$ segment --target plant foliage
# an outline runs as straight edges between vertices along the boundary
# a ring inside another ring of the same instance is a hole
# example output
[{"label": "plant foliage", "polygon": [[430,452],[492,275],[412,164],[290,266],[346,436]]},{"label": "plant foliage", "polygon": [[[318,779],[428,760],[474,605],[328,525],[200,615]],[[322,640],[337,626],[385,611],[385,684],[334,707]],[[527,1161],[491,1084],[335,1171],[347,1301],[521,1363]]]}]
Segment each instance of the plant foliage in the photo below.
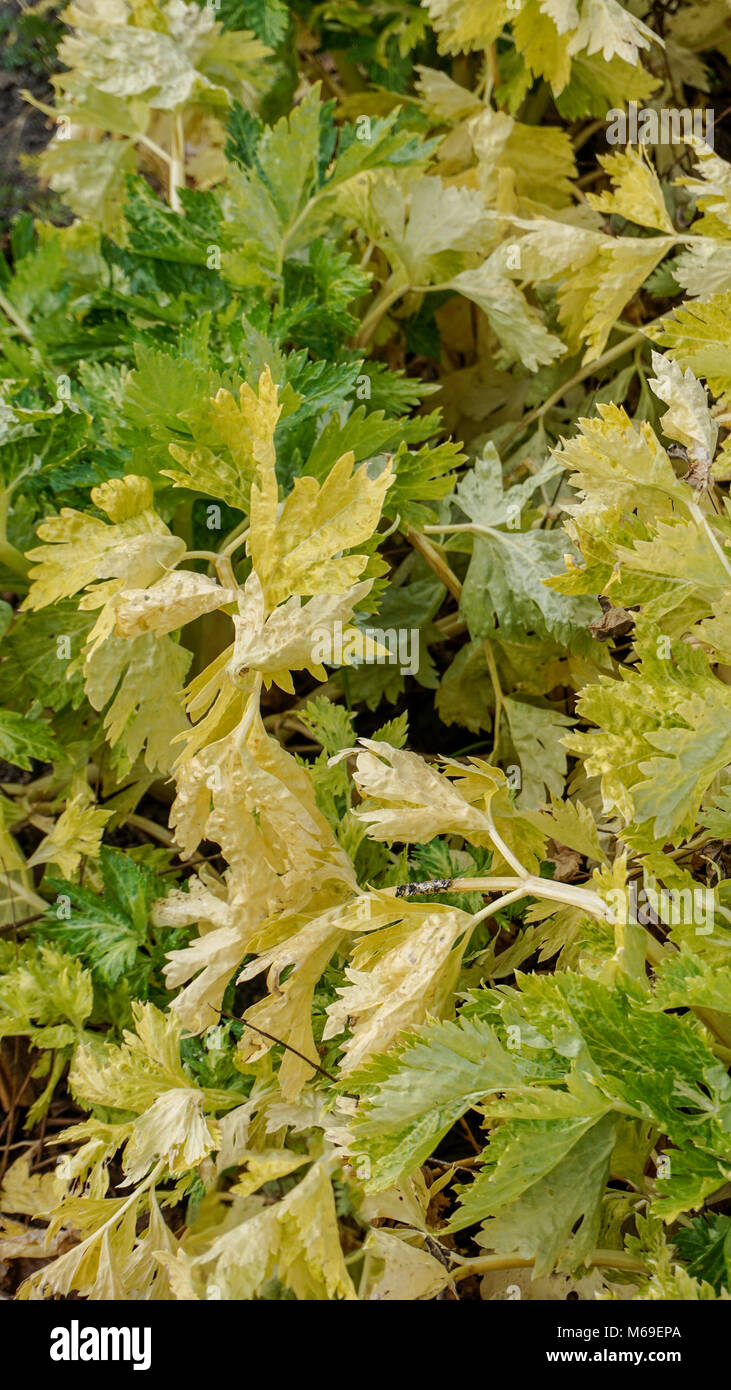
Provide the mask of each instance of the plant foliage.
[{"label": "plant foliage", "polygon": [[433,0],[362,4],[235,0],[76,0],[64,10],[52,139],[39,168],[70,211],[64,225],[16,219],[0,270],[0,1040],[24,1039],[36,1088],[24,1124],[64,1111],[55,1174],[9,1164],[0,1186],[0,1255],[26,1259],[43,1222],[50,1253],[21,1281],[17,1296],[110,1299],[430,1299],[527,1260],[537,1281],[564,1273],[611,1298],[728,1298],[731,1158],[731,793],[731,449],[731,166],[711,141],[607,144],[607,122],[631,103],[659,116],[671,104],[712,108],[720,72],[731,59],[724,3],[621,4],[616,0]]}]

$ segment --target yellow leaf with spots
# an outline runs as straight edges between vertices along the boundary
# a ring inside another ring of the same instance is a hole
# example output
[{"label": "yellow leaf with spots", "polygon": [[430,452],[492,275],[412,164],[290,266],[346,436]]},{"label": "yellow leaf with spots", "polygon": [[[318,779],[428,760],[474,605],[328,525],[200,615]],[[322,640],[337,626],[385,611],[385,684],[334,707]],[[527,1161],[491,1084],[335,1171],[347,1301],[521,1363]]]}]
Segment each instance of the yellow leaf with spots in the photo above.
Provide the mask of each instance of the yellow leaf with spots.
[{"label": "yellow leaf with spots", "polygon": [[224,588],[208,577],[188,570],[173,570],[148,588],[126,590],[115,599],[114,608],[116,623],[115,631],[120,637],[131,638],[150,631],[158,635],[167,634],[208,612],[236,602],[237,591]]},{"label": "yellow leaf with spots", "polygon": [[249,577],[234,620],[236,635],[233,654],[226,671],[232,680],[239,681],[251,670],[261,671],[266,687],[273,682],[289,693],[295,692],[291,671],[306,670],[323,682],[327,677],[323,662],[337,666],[367,659],[385,659],[388,654],[385,649],[354,627],[347,625],[356,606],[370,590],[372,581],[366,580],[342,594],[317,595],[303,605],[299,596],[292,596],[265,618],[264,596],[259,578],[254,570]]},{"label": "yellow leaf with spots", "polygon": [[342,554],[368,542],[378,526],[386,492],[395,478],[390,464],[373,478],[366,463],[353,472],[354,454],[343,454],[321,485],[312,477],[299,477],[277,516],[274,464],[262,467],[259,484],[252,486],[251,527],[248,549],[270,609],[292,595],[341,594],[357,583],[369,559],[366,554]]},{"label": "yellow leaf with spots", "polygon": [[274,433],[281,410],[278,398],[278,390],[267,367],[261,374],[256,393],[246,382],[240,386],[238,402],[228,390],[220,389],[208,405],[205,417],[206,432],[214,442],[218,440],[223,449],[222,454],[205,445],[170,444],[170,452],[180,469],[164,471],[176,487],[198,490],[221,498],[230,505],[248,511],[250,487],[255,479],[266,475],[267,499],[273,501],[276,512],[276,481],[274,473]]},{"label": "yellow leaf with spots", "polygon": [[23,608],[39,609],[87,588],[99,579],[113,581],[111,585],[103,584],[87,596],[86,607],[98,607],[126,584],[149,585],[182,558],[186,548],[183,540],[173,535],[152,507],[153,493],[149,480],[131,475],[121,479],[114,479],[91,491],[91,500],[111,519],[108,523],[92,515],[65,508],[38,527],[38,535],[46,544],[29,551],[31,587]]}]

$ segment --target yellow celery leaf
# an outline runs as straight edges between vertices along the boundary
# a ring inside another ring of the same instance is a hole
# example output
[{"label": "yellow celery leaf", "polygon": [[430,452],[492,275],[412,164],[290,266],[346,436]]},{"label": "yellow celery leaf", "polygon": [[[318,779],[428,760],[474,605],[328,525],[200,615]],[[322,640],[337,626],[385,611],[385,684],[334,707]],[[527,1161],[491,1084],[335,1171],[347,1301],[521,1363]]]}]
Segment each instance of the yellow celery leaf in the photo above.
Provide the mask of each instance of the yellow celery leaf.
[{"label": "yellow celery leaf", "polygon": [[606,63],[616,56],[631,65],[639,63],[640,50],[649,48],[652,42],[661,42],[651,29],[617,0],[582,0],[580,15],[574,0],[541,0],[541,7],[555,18],[560,33],[572,30],[568,50],[572,56],[584,50],[590,55],[600,52]]},{"label": "yellow celery leaf", "polygon": [[64,808],[53,827],[41,842],[28,861],[28,867],[49,863],[56,865],[64,878],[72,878],[79,867],[82,857],[97,858],[104,828],[114,811],[97,805],[94,794],[83,776],[73,782]]},{"label": "yellow celery leaf", "polygon": [[[112,235],[120,222],[126,197],[125,177],[135,174],[137,161],[134,141],[126,139],[106,140],[57,138],[51,140],[41,156],[39,167],[42,177],[79,218],[88,223],[97,223],[105,234]],[[110,112],[106,124],[111,128],[115,122],[114,103],[103,100],[94,103],[99,116],[105,108]],[[134,124],[134,115],[131,111],[129,124]],[[141,115],[147,115],[143,108]]]},{"label": "yellow celery leaf", "polygon": [[504,25],[514,17],[517,6],[512,6],[509,0],[497,0],[488,7],[480,0],[423,0],[433,25],[439,36],[440,52],[455,53],[486,47],[501,34]]},{"label": "yellow celery leaf", "polygon": [[611,331],[626,305],[641,288],[647,278],[674,245],[675,237],[660,236],[653,238],[607,237],[591,262],[578,270],[559,292],[562,322],[576,292],[583,301],[580,335],[587,345],[582,361],[586,364],[598,358],[604,350]]},{"label": "yellow celery leaf", "polygon": [[544,128],[527,125],[515,120],[504,111],[495,111],[488,107],[467,121],[467,130],[477,162],[477,185],[490,206],[496,206],[499,198],[502,171],[510,171],[518,200],[527,200],[532,206],[563,207],[571,205],[572,180],[576,175],[576,167],[570,139],[565,131],[551,127]]},{"label": "yellow celery leaf", "polygon": [[556,94],[560,94],[570,79],[572,65],[567,39],[559,30],[552,16],[546,12],[547,6],[539,0],[521,0],[518,9],[508,18],[512,21],[516,44],[524,61],[535,76],[544,78]]},{"label": "yellow celery leaf", "polygon": [[413,1243],[415,1233],[371,1228],[363,1246],[364,1264],[359,1289],[360,1299],[386,1301],[408,1301],[433,1299],[451,1280],[449,1269],[421,1246]]},{"label": "yellow celery leaf", "polygon": [[145,1231],[139,1236],[124,1269],[125,1298],[130,1299],[169,1300],[173,1297],[167,1271],[164,1267],[161,1256],[169,1255],[172,1259],[178,1251],[179,1245],[163,1216],[153,1187],[150,1192],[148,1222]]},{"label": "yellow celery leaf", "polygon": [[261,671],[266,687],[273,682],[289,693],[295,692],[290,671],[305,670],[322,682],[328,677],[322,662],[337,666],[367,659],[386,658],[387,650],[355,628],[347,625],[357,605],[372,588],[372,580],[366,580],[341,594],[324,594],[311,598],[304,606],[298,596],[292,596],[266,617],[264,594],[259,577],[254,570],[247,580],[237,616],[233,619],[236,634],[233,653],[226,672],[236,683],[251,670]]},{"label": "yellow celery leaf", "polygon": [[178,1271],[177,1286],[188,1297],[194,1296],[238,1301],[254,1299],[266,1281],[275,1276],[301,1300],[355,1300],[357,1296],[349,1275],[341,1247],[330,1174],[332,1158],[324,1156],[314,1162],[302,1180],[280,1201],[243,1216],[235,1225],[210,1239],[205,1247],[185,1260],[185,1270]]},{"label": "yellow celery leaf", "polygon": [[[493,871],[507,863],[515,870],[516,856],[527,871],[536,872],[546,840],[510,802],[507,780],[502,770],[474,757],[461,764],[451,759],[441,759],[445,772],[440,772],[416,754],[363,738],[356,750],[337,755],[335,761],[351,752],[357,753],[353,777],[365,803],[353,814],[366,825],[369,838],[386,841],[427,842],[436,835],[460,834],[472,845],[494,848]],[[493,823],[503,843],[502,849],[493,839]]]},{"label": "yellow celery leaf", "polygon": [[483,104],[478,96],[451,78],[447,73],[417,64],[416,69],[418,76],[416,84],[420,97],[420,103],[430,114],[449,122],[462,119],[480,112],[484,109]]},{"label": "yellow celery leaf", "polygon": [[709,389],[727,406],[731,398],[731,350],[729,346],[729,326],[731,322],[731,290],[725,289],[702,302],[691,300],[678,306],[657,325],[648,331],[648,336],[668,350],[670,356],[684,369],[689,369],[694,375],[707,381]]},{"label": "yellow celery leaf", "polygon": [[[130,1186],[145,1180],[154,1165],[163,1166],[173,1175],[184,1175],[217,1147],[220,1130],[210,1113],[233,1108],[240,1098],[228,1092],[197,1086],[186,1073],[179,1054],[183,1025],[174,1013],[163,1014],[151,1004],[132,1003],[136,1032],[125,1031],[122,1045],[82,1046],[75,1053],[69,1081],[74,1094],[88,1106],[109,1105],[111,1097],[115,1109],[132,1112],[134,1117],[121,1133],[117,1128],[97,1136],[103,1145],[124,1145],[122,1165]],[[66,1138],[83,1137],[95,1139],[83,1124],[67,1132]]]},{"label": "yellow celery leaf", "polygon": [[237,591],[225,588],[206,576],[187,570],[172,570],[148,588],[124,590],[114,601],[115,631],[120,637],[129,638],[148,632],[165,635],[211,611],[236,602]]},{"label": "yellow celery leaf", "polygon": [[675,236],[670,234],[653,237],[609,236],[589,226],[579,224],[579,214],[573,212],[562,220],[543,217],[530,219],[514,218],[514,225],[525,232],[518,244],[520,255],[520,274],[524,281],[536,284],[543,282],[556,284],[560,320],[569,348],[577,351],[583,341],[587,346],[584,359],[587,363],[601,354],[610,332],[625,306],[657,265],[675,245]]},{"label": "yellow celery leaf", "polygon": [[648,379],[654,392],[669,408],[661,418],[661,427],[665,436],[681,444],[687,451],[690,458],[704,469],[706,482],[715,450],[718,433],[718,425],[711,415],[706,390],[688,368],[684,373],[678,363],[653,351],[652,365],[657,377]]},{"label": "yellow celery leaf", "polygon": [[298,1153],[284,1149],[266,1149],[261,1151],[245,1150],[239,1154],[239,1161],[247,1165],[230,1189],[231,1193],[241,1196],[247,1196],[257,1191],[266,1183],[287,1176],[310,1161],[309,1155]]},{"label": "yellow celery leaf", "polygon": [[94,709],[101,710],[107,706],[104,723],[110,746],[119,745],[130,767],[144,750],[145,763],[149,770],[170,771],[173,761],[173,741],[188,728],[183,708],[182,683],[191,660],[191,653],[168,636],[157,637],[154,632],[144,632],[137,636],[127,639],[112,634],[85,654],[84,675],[87,698]]},{"label": "yellow celery leaf", "polygon": [[163,1158],[171,1175],[181,1175],[193,1168],[218,1146],[218,1126],[203,1115],[203,1092],[189,1086],[164,1091],[152,1105],[136,1121],[124,1151],[123,1166],[128,1184],[136,1184],[144,1179],[155,1162]]},{"label": "yellow celery leaf", "polygon": [[132,1135],[133,1122],[111,1123],[92,1118],[74,1125],[60,1132],[57,1137],[59,1144],[68,1144],[73,1147],[64,1151],[58,1165],[61,1175],[74,1185],[77,1192],[82,1186],[86,1197],[102,1200],[109,1189],[109,1162]]},{"label": "yellow celery leaf", "polygon": [[57,1254],[59,1247],[67,1241],[68,1233],[64,1231],[58,1233],[53,1239],[49,1241],[46,1229],[30,1227],[24,1223],[13,1221],[7,1218],[0,1218],[0,1262],[16,1259],[47,1260]]},{"label": "yellow celery leaf", "polygon": [[272,607],[292,595],[339,594],[356,584],[368,561],[366,554],[344,555],[340,553],[369,541],[379,523],[385,494],[395,478],[390,464],[373,478],[366,463],[353,472],[354,455],[350,452],[338,460],[321,486],[313,477],[299,476],[277,516],[274,462],[261,472],[261,486],[252,485],[251,526],[248,550],[262,584],[267,604]]},{"label": "yellow celery leaf", "polygon": [[176,741],[183,746],[176,763],[179,767],[212,744],[222,744],[240,723],[252,695],[257,677],[255,672],[237,682],[232,681],[227,670],[233,651],[233,643],[227,647],[185,688],[183,695],[190,718],[198,721],[177,737]]},{"label": "yellow celery leaf", "polygon": [[197,886],[190,895],[179,895],[156,906],[156,920],[173,925],[198,921],[202,924],[200,939],[170,954],[166,973],[169,984],[191,980],[173,1004],[189,1028],[197,1031],[215,1021],[230,974],[253,947],[253,936],[273,914],[301,912],[321,892],[329,903],[357,889],[353,867],[317,806],[310,774],[265,731],[259,717],[245,730],[246,715],[240,726],[181,765],[177,778],[177,795],[171,818],[180,844],[191,854],[201,838],[219,843],[230,868],[226,877],[226,902]]},{"label": "yellow celery leaf", "polygon": [[633,423],[622,407],[599,404],[597,417],[579,420],[579,433],[563,441],[555,456],[572,473],[571,482],[579,491],[579,503],[569,503],[570,514],[579,518],[594,511],[619,508],[628,514],[636,510],[639,517],[650,520],[655,518],[659,509],[668,512],[674,503],[686,508],[693,499],[691,489],[676,476],[669,458],[648,422]]},{"label": "yellow celery leaf", "polygon": [[630,145],[628,148],[608,155],[599,156],[599,162],[616,185],[613,190],[597,194],[587,194],[588,201],[594,209],[609,216],[617,215],[633,223],[673,235],[674,227],[667,210],[659,180],[641,146],[637,151]]},{"label": "yellow celery leaf", "polygon": [[194,877],[187,892],[175,890],[152,906],[152,919],[156,926],[180,927],[195,924],[199,926],[201,935],[189,945],[170,952],[164,972],[167,987],[172,990],[192,981],[177,994],[171,1005],[188,1031],[196,1033],[219,1022],[223,993],[234,971],[245,955],[256,918],[250,910],[253,905],[247,896],[246,902],[230,904],[226,898],[219,897]]},{"label": "yellow celery leaf", "polygon": [[[342,910],[339,904],[335,909],[300,927],[288,942],[258,956],[237,978],[241,983],[267,968],[270,993],[246,1012],[243,1022],[254,1026],[242,1036],[239,1048],[240,1057],[248,1063],[267,1052],[272,1046],[272,1038],[280,1040],[297,1052],[285,1050],[278,1075],[282,1093],[288,1099],[296,1097],[313,1075],[313,1066],[319,1065],[319,1057],[312,1033],[312,1006],[315,989],[329,962],[345,938],[339,922]],[[279,973],[285,966],[293,967],[282,985],[278,984]],[[262,1037],[259,1028],[270,1037]]]},{"label": "yellow celery leaf", "polygon": [[[134,1248],[137,1211],[134,1205],[124,1212],[124,1198],[88,1204],[105,1210],[89,1213],[97,1228],[71,1249],[32,1275],[20,1288],[18,1297],[24,1299],[55,1295],[64,1296],[75,1292],[91,1299],[104,1301],[124,1298],[122,1272]],[[78,1200],[68,1212],[70,1222],[78,1228],[82,1219],[83,1205]]]},{"label": "yellow celery leaf", "polygon": [[[497,240],[497,230],[494,215],[486,208],[484,199],[476,189],[445,184],[438,175],[423,176],[415,184],[412,176],[398,178],[392,175],[374,182],[369,189],[370,206],[367,217],[373,218],[372,236],[387,257],[393,273],[394,288],[408,288],[443,282],[471,263],[468,256],[483,252]],[[355,190],[354,198],[363,197],[363,191]]]},{"label": "yellow celery leaf", "polygon": [[185,542],[174,536],[152,507],[153,491],[149,480],[130,475],[124,478],[112,480],[91,491],[92,502],[109,516],[111,525],[89,514],[65,508],[39,526],[38,535],[46,544],[27,552],[31,561],[31,588],[23,607],[38,609],[90,586],[97,578],[112,578],[112,585],[100,585],[101,595],[89,592],[87,606],[98,607],[112,593],[132,583],[146,585],[161,577],[164,572],[180,560],[185,552]]},{"label": "yellow celery leaf", "polygon": [[85,104],[97,91],[111,96],[124,108],[142,99],[153,111],[174,112],[194,102],[213,108],[226,108],[232,97],[258,84],[257,71],[270,50],[246,30],[224,32],[213,11],[179,0],[158,0],[143,6],[130,0],[77,0],[65,10],[64,19],[74,29],[63,40],[58,53],[66,69],[54,79],[64,108],[76,114],[80,123],[85,123]]},{"label": "yellow celery leaf", "polygon": [[[47,1253],[55,1254],[53,1245],[72,1231],[83,1238],[70,1250],[38,1271],[22,1286],[18,1296],[22,1299],[74,1293],[101,1301],[170,1299],[172,1293],[164,1261],[174,1258],[179,1245],[162,1215],[154,1189],[148,1191],[143,1188],[129,1197],[101,1200],[87,1196],[70,1198],[60,1204],[45,1236],[52,1242]],[[137,1231],[139,1218],[147,1210],[147,1223],[143,1231]]]},{"label": "yellow celery leaf", "polygon": [[230,505],[248,512],[251,486],[256,478],[267,477],[267,500],[276,507],[276,480],[274,476],[274,433],[281,410],[277,389],[268,367],[260,375],[257,393],[246,382],[240,386],[238,403],[228,390],[221,388],[209,403],[206,424],[228,450],[231,460],[213,453],[209,447],[172,444],[168,447],[172,456],[181,467],[181,471],[163,470],[175,486],[199,490],[220,497]]},{"label": "yellow celery leaf", "polygon": [[209,746],[179,768],[178,793],[171,817],[187,854],[193,852],[200,838],[212,839],[221,845],[226,860],[239,871],[246,860],[252,858],[266,883],[269,863],[279,882],[278,893],[284,898],[293,893],[300,903],[317,884],[328,880],[354,885],[352,866],[338,844],[326,819],[317,808],[310,774],[267,733],[258,714],[248,729],[246,714],[240,725],[218,743]]},{"label": "yellow celery leaf", "polygon": [[[247,1062],[271,1049],[273,1038],[279,1039],[304,1056],[285,1051],[279,1071],[279,1080],[284,1098],[293,1099],[312,1076],[312,1064],[320,1064],[312,1032],[312,999],[318,982],[333,955],[346,940],[348,932],[376,925],[380,919],[387,921],[400,914],[400,908],[391,901],[383,905],[372,899],[359,896],[330,905],[324,912],[275,919],[251,943],[250,949],[257,952],[255,959],[245,967],[238,978],[241,983],[266,970],[269,995],[247,1010],[243,1020],[271,1035],[268,1039],[254,1030],[244,1034],[240,1046],[241,1055]],[[286,979],[279,983],[286,969]]]},{"label": "yellow celery leaf", "polygon": [[[334,762],[355,752],[354,782],[367,804],[355,813],[368,827],[368,833],[373,839],[427,842],[438,834],[461,834],[468,838],[488,836],[490,823],[483,811],[472,805],[457,792],[449,779],[417,755],[371,739],[361,739],[357,749],[335,755]],[[492,788],[486,782],[485,791],[495,790],[505,775],[493,768],[495,778]]]},{"label": "yellow celery leaf", "polygon": [[68,1191],[69,1181],[60,1175],[59,1168],[43,1173],[31,1173],[29,1157],[24,1155],[14,1161],[8,1168],[0,1186],[0,1211],[9,1213],[34,1217],[46,1215],[59,1204]]},{"label": "yellow celery leaf", "polygon": [[182,1248],[178,1247],[175,1252],[160,1251],[157,1257],[166,1274],[171,1299],[178,1301],[195,1301],[204,1296],[198,1294],[194,1285],[190,1258]]},{"label": "yellow celery leaf", "polygon": [[421,905],[392,899],[391,924],[366,934],[357,942],[345,972],[349,984],[337,990],[340,998],[328,1007],[328,1021],[322,1038],[336,1037],[349,1025],[352,1035],[345,1041],[341,1073],[348,1074],[376,1053],[385,1051],[406,1031],[432,1018],[450,1014],[463,953],[469,940],[470,914],[439,904]]},{"label": "yellow celery leaf", "polygon": [[520,290],[503,270],[504,248],[500,249],[487,258],[479,268],[463,270],[449,282],[449,287],[474,302],[485,314],[500,343],[498,365],[505,366],[507,362],[522,362],[533,372],[565,353],[566,349],[560,338],[548,331],[540,314],[528,302]]},{"label": "yellow celery leaf", "polygon": [[131,1004],[136,1031],[124,1030],[122,1044],[107,1044],[102,1048],[85,1045],[77,1049],[71,1068],[69,1080],[74,1093],[90,1105],[107,1105],[112,1097],[116,1108],[139,1116],[149,1109],[166,1092],[194,1089],[208,1108],[228,1109],[239,1099],[226,1092],[194,1087],[182,1063],[180,1053],[183,1025],[175,1014],[164,1014],[152,1004],[135,1001]]},{"label": "yellow celery leaf", "polygon": [[550,800],[550,810],[529,810],[524,813],[527,820],[542,832],[559,844],[574,850],[592,860],[601,863],[606,862],[606,855],[601,846],[594,817],[588,806],[580,800],[562,800],[551,793]]},{"label": "yellow celery leaf", "polygon": [[714,238],[716,252],[722,254],[724,249],[722,243],[728,237],[731,226],[731,165],[714,150],[712,144],[692,136],[689,142],[695,160],[697,177],[682,177],[677,181],[680,185],[689,189],[703,216],[693,224],[693,233]]}]

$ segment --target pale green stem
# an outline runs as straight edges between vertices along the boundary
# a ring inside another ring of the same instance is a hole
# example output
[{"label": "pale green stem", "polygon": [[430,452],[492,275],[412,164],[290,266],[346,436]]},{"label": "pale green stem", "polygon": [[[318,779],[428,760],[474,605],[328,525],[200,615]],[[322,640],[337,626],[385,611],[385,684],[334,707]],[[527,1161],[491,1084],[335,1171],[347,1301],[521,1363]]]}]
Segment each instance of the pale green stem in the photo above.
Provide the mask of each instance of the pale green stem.
[{"label": "pale green stem", "polygon": [[33,332],[25,319],[6,297],[2,291],[0,291],[0,306],[6,315],[20,332],[29,342],[33,343]]},{"label": "pale green stem", "polygon": [[183,560],[200,559],[205,559],[214,564],[219,558],[219,552],[215,552],[211,550],[202,549],[200,550],[190,550],[185,553],[177,563],[182,563]]},{"label": "pale green stem", "polygon": [[182,563],[183,560],[198,559],[206,560],[215,567],[219,580],[224,587],[234,589],[238,587],[232,567],[229,553],[225,550],[217,552],[204,550],[193,550],[185,552],[178,563]]},{"label": "pale green stem", "polygon": [[495,846],[505,860],[522,880],[528,880],[528,871],[502,838],[496,828],[489,809],[485,812],[488,823],[490,836]]},{"label": "pale green stem", "polygon": [[248,519],[244,518],[226,539],[218,554],[230,557],[240,545],[247,540],[250,532],[250,527]]},{"label": "pale green stem", "polygon": [[0,538],[0,563],[21,579],[27,581],[30,568],[30,564],[19,550],[4,538]]},{"label": "pale green stem", "polygon": [[446,562],[427,538],[408,524],[405,528],[405,536],[414,549],[419,552],[436,575],[458,602],[462,591],[462,584]]},{"label": "pale green stem", "polygon": [[492,760],[496,758],[499,744],[501,714],[503,707],[503,694],[493,650],[489,639],[483,642],[486,660],[495,698],[495,709],[493,731],[493,741],[491,755]]},{"label": "pale green stem", "polygon": [[472,916],[469,929],[470,931],[479,923],[497,914],[501,909],[522,898],[526,895],[524,886],[520,885],[511,892],[502,895],[484,908]]},{"label": "pale green stem", "polygon": [[362,323],[361,328],[356,340],[356,347],[366,347],[372,337],[391,306],[409,290],[409,286],[399,282],[395,284],[387,281]]},{"label": "pale green stem", "polygon": [[703,528],[715,552],[727,574],[731,579],[731,564],[711,526],[708,519],[702,512],[697,503],[692,502],[688,506],[689,512],[698,525]]},{"label": "pale green stem", "polygon": [[[518,880],[513,876],[499,876],[451,879],[442,891],[458,892],[487,892],[502,891],[514,901],[519,897],[531,896],[576,907],[603,922],[612,923],[612,909],[595,891],[580,886],[531,875],[521,865]],[[401,895],[396,886],[381,890],[389,896],[418,896],[415,884],[401,885]],[[420,890],[425,893],[437,891],[429,885]],[[498,835],[499,847],[504,856],[503,843]]]},{"label": "pale green stem", "polygon": [[155,142],[143,134],[139,133],[132,137],[134,143],[138,143],[151,151],[154,155],[160,159],[170,168],[173,163],[173,159],[171,155]]},{"label": "pale green stem", "polygon": [[171,207],[175,212],[182,213],[182,204],[178,191],[180,187],[185,187],[184,140],[184,133],[182,116],[179,112],[174,118],[174,125],[171,158],[169,168],[169,197]]},{"label": "pale green stem", "polygon": [[375,243],[373,240],[369,240],[358,267],[362,270],[365,269],[375,248]]},{"label": "pale green stem", "polygon": [[[453,1272],[453,1278],[457,1280],[465,1278],[471,1275],[516,1268],[529,1268],[534,1266],[535,1258],[524,1257],[517,1253],[501,1255],[489,1255],[472,1259],[468,1257],[465,1263],[451,1252],[452,1258],[460,1261],[460,1268]],[[603,1249],[597,1249],[585,1263],[592,1267],[616,1269],[641,1274],[648,1272],[642,1261],[626,1252]]]},{"label": "pale green stem", "polygon": [[125,823],[135,827],[170,848],[177,849],[176,843],[173,834],[169,829],[146,817],[133,812],[126,815]]}]

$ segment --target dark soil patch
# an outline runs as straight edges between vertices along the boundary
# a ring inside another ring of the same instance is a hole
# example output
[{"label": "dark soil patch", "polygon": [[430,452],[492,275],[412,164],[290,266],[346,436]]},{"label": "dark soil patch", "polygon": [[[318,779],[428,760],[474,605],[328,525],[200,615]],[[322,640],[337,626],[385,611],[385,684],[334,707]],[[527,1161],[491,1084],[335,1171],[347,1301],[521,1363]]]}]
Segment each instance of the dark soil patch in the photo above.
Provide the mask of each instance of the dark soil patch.
[{"label": "dark soil patch", "polygon": [[33,170],[24,165],[26,158],[39,155],[50,139],[53,131],[52,121],[23,98],[21,94],[25,89],[39,100],[49,104],[54,97],[49,77],[57,67],[56,50],[63,27],[58,17],[65,4],[54,4],[46,10],[23,10],[17,0],[4,0],[0,17],[0,249],[6,247],[10,223],[21,211],[47,216],[54,211],[55,197],[40,186]]}]

